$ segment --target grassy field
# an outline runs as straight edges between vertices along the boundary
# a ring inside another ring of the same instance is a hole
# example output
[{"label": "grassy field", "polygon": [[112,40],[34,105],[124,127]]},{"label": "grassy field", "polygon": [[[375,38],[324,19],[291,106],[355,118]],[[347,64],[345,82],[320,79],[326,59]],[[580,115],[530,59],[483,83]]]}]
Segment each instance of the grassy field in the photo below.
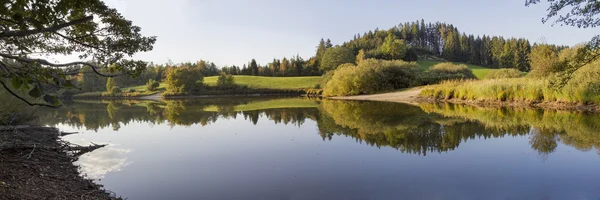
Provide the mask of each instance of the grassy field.
[{"label": "grassy field", "polygon": [[[235,83],[239,85],[246,85],[250,88],[254,88],[281,89],[304,89],[313,88],[318,82],[321,77],[319,76],[292,77],[269,77],[255,76],[235,75]],[[204,83],[208,85],[216,85],[217,80],[217,76],[204,77]]]},{"label": "grassy field", "polygon": [[[468,68],[472,70],[474,74],[478,79],[482,79],[490,72],[497,69],[484,68],[486,67],[468,64],[464,64],[468,66]],[[426,70],[435,65],[441,62],[439,61],[423,60],[421,61],[417,61],[417,62],[422,68]]]}]

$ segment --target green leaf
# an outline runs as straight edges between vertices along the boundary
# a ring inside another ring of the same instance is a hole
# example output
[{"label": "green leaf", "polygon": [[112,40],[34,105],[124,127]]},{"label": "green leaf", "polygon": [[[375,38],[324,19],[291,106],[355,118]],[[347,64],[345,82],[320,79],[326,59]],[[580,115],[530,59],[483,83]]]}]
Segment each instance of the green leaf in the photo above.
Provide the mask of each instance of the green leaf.
[{"label": "green leaf", "polygon": [[29,84],[25,83],[22,85],[22,91],[28,91],[30,88]]},{"label": "green leaf", "polygon": [[65,87],[69,88],[73,88],[74,86],[71,80],[66,80],[64,84]]},{"label": "green leaf", "polygon": [[43,98],[43,100],[49,104],[56,106],[60,105],[59,104],[58,98],[54,96],[50,95],[45,95]]},{"label": "green leaf", "polygon": [[22,85],[23,84],[23,80],[19,77],[16,77],[16,76],[12,78],[12,85],[14,89],[19,89]]},{"label": "green leaf", "polygon": [[39,98],[42,94],[42,92],[37,86],[35,87],[31,90],[30,90],[28,94],[30,94],[28,95],[35,98]]}]

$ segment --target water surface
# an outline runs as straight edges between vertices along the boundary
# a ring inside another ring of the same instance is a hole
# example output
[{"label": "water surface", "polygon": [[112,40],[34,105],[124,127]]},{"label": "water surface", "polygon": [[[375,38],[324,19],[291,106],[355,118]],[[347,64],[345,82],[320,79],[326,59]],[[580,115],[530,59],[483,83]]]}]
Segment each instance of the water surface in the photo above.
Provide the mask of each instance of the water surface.
[{"label": "water surface", "polygon": [[82,156],[78,162],[84,175],[98,180],[105,188],[130,199],[600,199],[600,115],[546,110],[494,108],[479,108],[447,104],[414,106],[396,103],[336,101],[296,98],[279,99],[216,99],[189,101],[146,102],[124,101],[100,102],[76,102],[59,109],[47,111],[43,121],[67,130],[78,131],[82,134],[67,136],[67,140],[77,144],[98,143],[111,145]]}]

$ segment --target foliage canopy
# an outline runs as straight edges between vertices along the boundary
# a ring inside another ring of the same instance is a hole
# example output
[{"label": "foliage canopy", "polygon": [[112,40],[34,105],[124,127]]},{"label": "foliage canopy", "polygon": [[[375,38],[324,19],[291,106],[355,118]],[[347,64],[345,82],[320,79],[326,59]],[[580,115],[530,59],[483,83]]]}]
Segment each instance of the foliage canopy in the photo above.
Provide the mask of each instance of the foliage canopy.
[{"label": "foliage canopy", "polygon": [[[146,62],[130,59],[136,52],[151,51],[157,38],[144,36],[140,33],[141,28],[124,18],[116,9],[107,7],[101,0],[20,0],[18,1],[8,1],[0,4],[0,71],[0,83],[9,93],[31,105],[38,105],[54,107],[60,105],[55,97],[47,91],[49,87],[62,88],[70,88],[75,87],[68,76],[78,75],[81,68],[86,67],[91,68],[93,72],[101,76],[110,77],[120,75],[127,75],[136,76],[146,69]],[[77,55],[81,61],[58,63],[51,62],[43,58],[53,55]],[[30,101],[31,97],[36,99],[42,97],[46,103],[34,103]],[[12,79],[10,88],[7,79]]]}]

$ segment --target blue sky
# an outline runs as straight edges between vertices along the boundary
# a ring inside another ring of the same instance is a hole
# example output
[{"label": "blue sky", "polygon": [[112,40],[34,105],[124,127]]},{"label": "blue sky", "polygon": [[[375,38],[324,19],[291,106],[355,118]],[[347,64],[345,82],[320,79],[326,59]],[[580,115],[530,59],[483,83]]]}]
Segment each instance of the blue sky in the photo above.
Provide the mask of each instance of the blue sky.
[{"label": "blue sky", "polygon": [[525,0],[498,0],[492,1],[470,0],[368,0],[188,0],[105,0],[108,5],[117,9],[126,17],[142,28],[144,35],[157,35],[158,39],[153,51],[139,54],[136,58],[158,63],[196,61],[202,59],[214,62],[218,65],[242,65],[254,58],[262,65],[275,58],[289,57],[297,54],[306,58],[314,55],[318,41],[322,38],[330,38],[334,44],[340,44],[350,39],[356,34],[377,28],[386,29],[401,23],[423,19],[427,22],[439,21],[454,24],[460,31],[477,35],[496,35],[508,37],[522,37],[534,42],[544,41],[548,43],[567,45],[572,45],[586,41],[593,37],[599,29],[582,29],[541,24],[541,19],[546,13],[547,3],[525,7]]}]

